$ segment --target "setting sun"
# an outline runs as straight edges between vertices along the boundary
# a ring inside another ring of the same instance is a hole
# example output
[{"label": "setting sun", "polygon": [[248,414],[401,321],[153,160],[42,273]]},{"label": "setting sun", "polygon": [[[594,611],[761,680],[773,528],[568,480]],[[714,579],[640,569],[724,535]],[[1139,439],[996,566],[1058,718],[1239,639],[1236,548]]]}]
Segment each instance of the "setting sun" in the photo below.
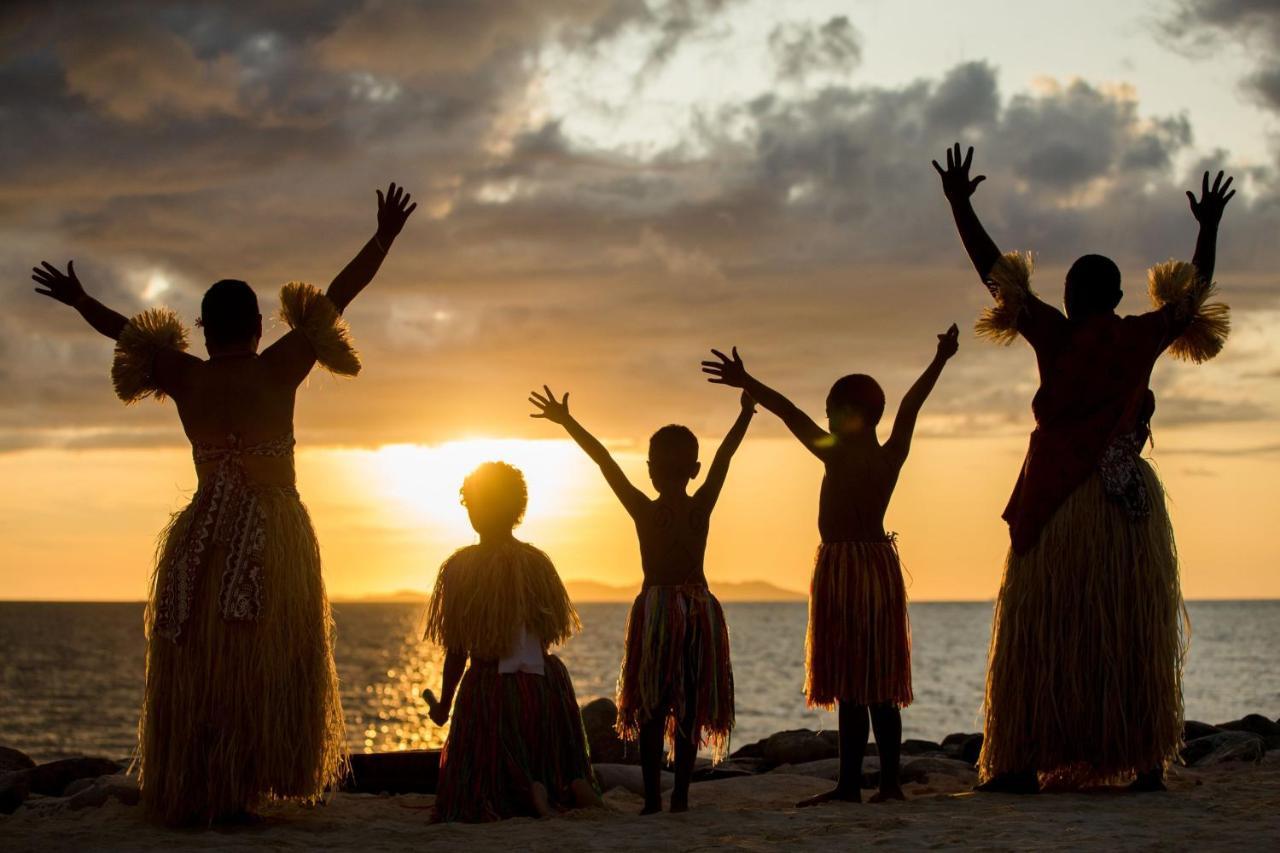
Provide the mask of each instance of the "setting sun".
[{"label": "setting sun", "polygon": [[439,532],[463,540],[473,535],[466,512],[460,501],[459,490],[463,480],[476,466],[488,461],[503,461],[521,469],[528,485],[529,499],[526,522],[535,527],[549,518],[573,511],[566,499],[575,487],[583,487],[581,452],[568,441],[501,439],[476,437],[430,445],[400,444],[385,446],[371,453],[375,478],[371,488],[406,515],[405,522],[427,525]]}]

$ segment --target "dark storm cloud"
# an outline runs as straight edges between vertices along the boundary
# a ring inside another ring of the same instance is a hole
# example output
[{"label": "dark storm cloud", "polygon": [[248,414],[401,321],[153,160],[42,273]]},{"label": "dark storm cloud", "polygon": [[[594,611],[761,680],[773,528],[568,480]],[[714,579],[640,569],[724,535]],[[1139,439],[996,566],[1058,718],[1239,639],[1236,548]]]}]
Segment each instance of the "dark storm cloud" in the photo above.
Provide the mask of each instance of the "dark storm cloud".
[{"label": "dark storm cloud", "polygon": [[[1113,253],[1127,273],[1131,310],[1143,308],[1138,277],[1150,261],[1190,254],[1195,231],[1172,162],[1194,142],[1185,116],[1144,116],[1132,94],[1079,82],[1006,98],[989,62],[961,63],[944,76],[891,88],[847,84],[801,89],[797,79],[851,69],[861,47],[848,19],[784,27],[765,46],[779,61],[780,91],[739,103],[709,105],[695,115],[679,142],[653,154],[592,148],[568,132],[569,116],[530,114],[546,50],[606,52],[622,34],[643,36],[633,60],[636,84],[689,40],[714,37],[730,4],[713,0],[478,0],[405,4],[348,2],[215,4],[12,5],[0,17],[0,267],[17,283],[37,259],[74,257],[92,291],[128,314],[142,307],[141,282],[158,273],[173,286],[159,297],[190,320],[205,283],[230,275],[258,284],[269,313],[277,284],[297,277],[324,285],[373,229],[373,188],[391,177],[408,184],[423,203],[376,285],[350,312],[368,367],[356,384],[318,377],[300,401],[300,423],[311,440],[369,443],[440,439],[462,430],[507,433],[524,422],[523,399],[530,382],[567,381],[600,412],[620,412],[604,429],[628,431],[635,398],[650,401],[653,417],[720,430],[696,365],[708,345],[741,344],[764,375],[814,405],[835,376],[854,368],[875,371],[895,397],[927,362],[936,332],[976,315],[984,294],[967,267],[929,161],[956,137],[979,146],[979,208],[1002,247],[1042,251],[1041,292],[1056,298],[1062,267],[1085,250]],[[0,445],[152,443],[173,415],[148,403],[121,413],[105,380],[110,348],[67,313],[16,285],[0,293],[4,370],[0,378]],[[1034,373],[1027,353],[968,346],[930,408],[960,420],[959,430],[1022,429]],[[1223,268],[1273,269],[1280,211],[1240,199],[1224,231]],[[1214,419],[1205,409],[1169,407],[1181,420]],[[992,368],[1017,379],[1013,388],[987,383]]]},{"label": "dark storm cloud", "polygon": [[1260,103],[1270,109],[1280,111],[1280,6],[1272,0],[1180,0],[1176,11],[1164,24],[1165,31],[1183,48],[1196,53],[1224,46],[1237,49],[1244,47],[1256,58],[1257,70],[1246,78],[1244,85]]}]

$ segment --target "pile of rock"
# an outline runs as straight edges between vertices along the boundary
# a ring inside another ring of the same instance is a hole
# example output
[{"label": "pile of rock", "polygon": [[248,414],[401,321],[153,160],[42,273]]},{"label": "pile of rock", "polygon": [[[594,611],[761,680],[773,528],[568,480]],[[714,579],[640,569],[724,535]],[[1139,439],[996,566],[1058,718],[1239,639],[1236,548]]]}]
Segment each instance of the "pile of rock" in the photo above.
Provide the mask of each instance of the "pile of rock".
[{"label": "pile of rock", "polygon": [[1200,767],[1230,762],[1259,762],[1268,750],[1280,749],[1280,720],[1274,721],[1259,714],[1250,714],[1241,719],[1220,724],[1215,726],[1195,721],[1187,721],[1184,726],[1184,745],[1181,751],[1182,762],[1191,767]]},{"label": "pile of rock", "polygon": [[[38,765],[21,751],[0,746],[0,814],[11,813],[33,796],[63,799],[70,809],[99,806],[112,799],[131,805],[139,801],[137,779],[125,773],[127,763],[92,757],[67,758]],[[715,766],[700,758],[693,778],[697,782],[764,773],[800,774],[835,780],[838,773],[838,732],[802,729],[779,732],[738,749],[724,762]],[[1233,762],[1259,762],[1268,750],[1280,750],[1280,721],[1252,713],[1241,719],[1215,725],[1187,720],[1181,757],[1185,766],[1199,768]],[[438,775],[440,754],[437,750],[352,755],[350,772],[341,785],[343,791],[377,793],[434,793]],[[977,781],[976,765],[984,737],[979,733],[954,733],[937,742],[907,738],[902,744],[901,782],[906,783],[944,780],[965,786]],[[582,707],[583,722],[597,775],[604,787],[641,788],[638,750],[621,742],[614,728],[616,708],[611,700],[602,697]],[[880,772],[876,745],[869,742],[863,767],[863,788],[877,787]],[[671,785],[670,775],[664,773],[663,788]]]},{"label": "pile of rock", "polygon": [[125,774],[126,764],[109,759],[96,757],[67,758],[37,765],[30,757],[15,749],[0,746],[0,813],[11,813],[33,796],[65,798],[70,808],[75,809],[101,805],[112,798],[130,805],[136,804],[140,797],[136,779]]}]

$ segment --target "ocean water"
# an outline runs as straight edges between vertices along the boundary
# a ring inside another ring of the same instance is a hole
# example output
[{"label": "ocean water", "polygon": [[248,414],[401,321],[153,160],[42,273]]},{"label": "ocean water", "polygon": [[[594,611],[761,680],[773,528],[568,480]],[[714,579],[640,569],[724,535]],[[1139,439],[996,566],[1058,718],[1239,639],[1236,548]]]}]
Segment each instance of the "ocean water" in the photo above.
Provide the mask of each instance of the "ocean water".
[{"label": "ocean water", "polygon": [[[141,604],[0,602],[0,743],[19,748],[41,761],[80,753],[124,757],[133,751],[142,690],[144,655]],[[352,751],[391,750],[440,746],[446,732],[431,724],[419,695],[424,686],[439,690],[441,651],[421,641],[422,608],[418,605],[345,603],[333,606],[338,630],[337,660]],[[1185,680],[1186,716],[1215,724],[1256,711],[1273,718],[1280,713],[1280,601],[1192,603],[1188,605],[1194,630]],[[730,628],[737,697],[736,747],[786,728],[835,726],[833,715],[806,709],[802,693],[805,605],[801,603],[733,603],[724,605]],[[984,603],[921,603],[912,605],[915,703],[904,712],[904,736],[938,740],[952,731],[977,731],[992,605]],[[573,677],[580,702],[614,693],[627,605],[590,603],[579,606],[585,630],[559,651]]]}]

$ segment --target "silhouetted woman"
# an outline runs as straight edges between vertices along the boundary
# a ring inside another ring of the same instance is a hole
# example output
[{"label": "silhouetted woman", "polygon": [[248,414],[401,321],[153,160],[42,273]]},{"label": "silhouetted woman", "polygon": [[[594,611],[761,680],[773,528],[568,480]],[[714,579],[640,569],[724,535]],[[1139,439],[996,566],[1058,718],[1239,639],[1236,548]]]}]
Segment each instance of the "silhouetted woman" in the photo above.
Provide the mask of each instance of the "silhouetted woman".
[{"label": "silhouetted woman", "polygon": [[296,281],[283,287],[281,315],[291,330],[259,354],[262,324],[255,293],[244,281],[220,280],[204,294],[200,318],[209,358],[187,354],[187,331],[172,311],[152,307],[129,320],[85,294],[70,262],[65,274],[46,262],[33,273],[38,292],[75,308],[95,330],[117,341],[112,376],[117,395],[128,404],[149,396],[173,398],[193,453],[199,483],[190,503],[174,516],[159,540],[151,594],[146,611],[147,655],[145,696],[140,731],[142,801],[150,817],[166,823],[201,824],[244,817],[270,797],[314,801],[337,780],[345,760],[345,731],[332,652],[332,624],[321,572],[318,542],[295,486],[293,421],[295,392],[317,362],[338,374],[355,375],[361,366],[340,313],[371,280],[414,207],[406,194],[392,183],[385,197],[378,191],[378,231],[324,291]]},{"label": "silhouetted woman", "polygon": [[1156,403],[1148,382],[1162,352],[1201,363],[1219,353],[1229,329],[1226,305],[1211,302],[1217,233],[1232,181],[1205,177],[1200,200],[1187,193],[1200,230],[1192,263],[1166,262],[1148,272],[1153,311],[1131,317],[1115,314],[1122,295],[1120,271],[1106,256],[1084,255],[1072,265],[1065,278],[1065,315],[1032,292],[1030,256],[1001,254],[978,220],[969,198],[984,177],[969,178],[972,147],[962,160],[959,144],[947,152],[947,169],[934,162],[966,250],[996,303],[978,323],[979,334],[1005,344],[1021,335],[1035,351],[1041,384],[1031,404],[1036,422],[1019,479],[1004,514],[1012,539],[996,607],[987,679],[984,743],[979,764],[984,791],[1032,793],[1041,786],[1076,787],[1134,777],[1135,790],[1161,790],[1164,764],[1176,757],[1182,731],[1183,621],[1177,556],[1162,483],[1142,454]]}]

